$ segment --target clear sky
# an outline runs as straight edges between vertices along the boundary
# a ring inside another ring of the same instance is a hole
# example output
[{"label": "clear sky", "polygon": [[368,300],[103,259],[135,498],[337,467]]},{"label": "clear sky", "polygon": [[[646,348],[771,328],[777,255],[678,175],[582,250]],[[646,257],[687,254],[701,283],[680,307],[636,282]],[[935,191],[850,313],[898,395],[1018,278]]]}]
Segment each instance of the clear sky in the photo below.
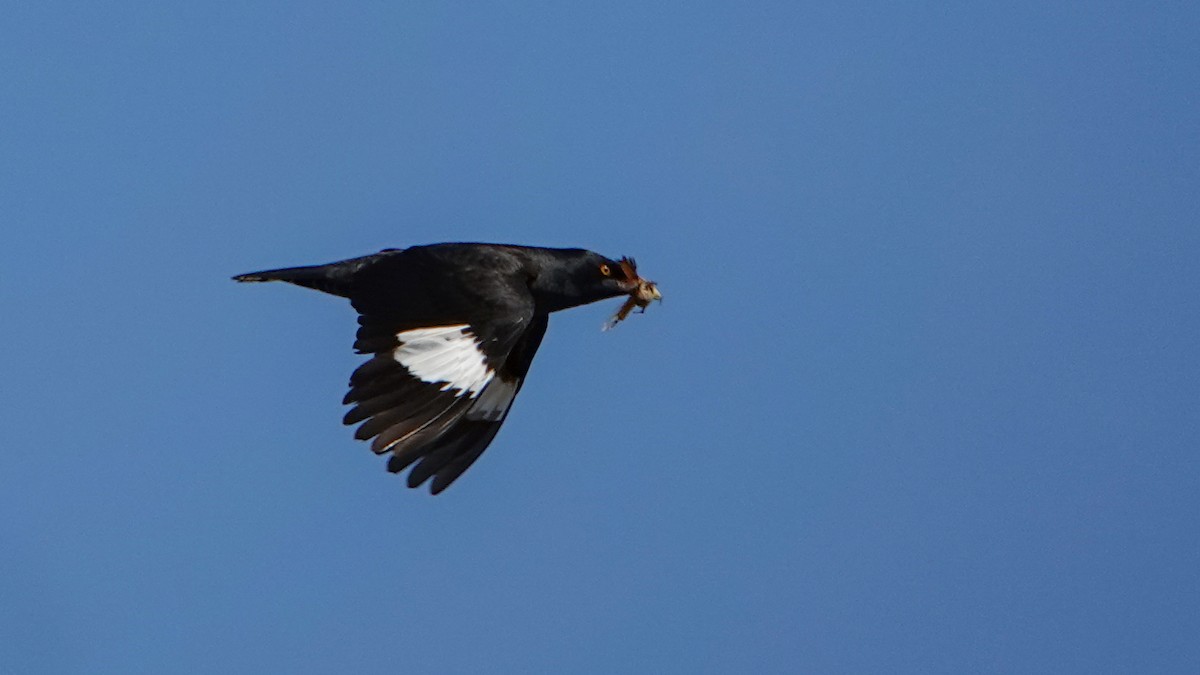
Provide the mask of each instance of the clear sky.
[{"label": "clear sky", "polygon": [[[1197,2],[987,3],[705,2],[250,2],[7,2],[0,34],[0,673],[622,673],[1194,673],[1200,670],[1200,12]],[[598,330],[619,300],[558,313],[508,422],[482,460],[441,497],[406,489],[340,422],[356,321],[346,302],[301,288],[235,285],[229,275],[268,267],[326,262],[390,247],[460,240],[587,247],[610,256],[635,255],[666,301],[606,334]]]}]

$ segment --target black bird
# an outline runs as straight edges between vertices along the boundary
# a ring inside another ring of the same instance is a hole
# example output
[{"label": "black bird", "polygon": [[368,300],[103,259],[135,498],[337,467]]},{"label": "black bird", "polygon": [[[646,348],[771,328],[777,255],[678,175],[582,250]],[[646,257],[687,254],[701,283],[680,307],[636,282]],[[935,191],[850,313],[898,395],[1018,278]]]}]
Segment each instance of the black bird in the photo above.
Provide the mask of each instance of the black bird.
[{"label": "black bird", "polygon": [[386,467],[395,474],[416,463],[408,475],[407,486],[416,488],[432,477],[431,492],[437,495],[459,477],[483,452],[495,436],[523,382],[546,329],[549,313],[620,295],[630,295],[620,319],[635,305],[644,308],[651,300],[662,299],[655,285],[639,277],[633,259],[612,260],[591,251],[472,243],[447,243],[387,250],[371,255],[327,264],[262,271],[232,277],[239,282],[283,281],[347,298],[360,315],[355,351],[374,356],[354,371],[343,403],[354,405],[344,417],[345,425],[360,423],[354,437],[369,441],[376,454],[392,453]]}]

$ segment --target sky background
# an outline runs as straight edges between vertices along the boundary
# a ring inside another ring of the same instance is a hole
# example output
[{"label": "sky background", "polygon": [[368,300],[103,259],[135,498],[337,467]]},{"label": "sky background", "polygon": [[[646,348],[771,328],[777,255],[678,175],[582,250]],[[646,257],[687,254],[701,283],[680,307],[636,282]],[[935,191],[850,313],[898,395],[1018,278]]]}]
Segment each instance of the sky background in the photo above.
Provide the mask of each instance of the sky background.
[{"label": "sky background", "polygon": [[[768,672],[845,673],[1200,673],[1200,6],[1194,2],[999,3],[641,2],[598,3],[2,2],[0,58],[0,673]],[[557,314],[506,426],[481,461],[441,497],[409,490],[339,422],[356,321],[346,302],[296,287],[234,285],[230,275],[268,267],[327,262],[394,246],[461,240],[586,247],[611,256],[634,255],[666,300],[607,334],[598,330],[618,300]]]}]

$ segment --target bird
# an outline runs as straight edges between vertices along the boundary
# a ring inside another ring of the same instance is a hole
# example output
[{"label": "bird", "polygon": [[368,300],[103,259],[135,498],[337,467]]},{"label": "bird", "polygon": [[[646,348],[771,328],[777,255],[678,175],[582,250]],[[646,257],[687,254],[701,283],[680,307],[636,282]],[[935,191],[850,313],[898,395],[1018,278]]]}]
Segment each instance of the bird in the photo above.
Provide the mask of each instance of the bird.
[{"label": "bird", "polygon": [[643,308],[662,297],[656,285],[639,276],[634,258],[611,259],[589,250],[480,243],[444,243],[386,249],[374,254],[324,264],[267,270],[233,276],[238,283],[280,281],[346,298],[359,315],[354,351],[372,356],[352,372],[343,404],[352,406],[343,418],[344,425],[358,424],[354,438],[368,442],[377,455],[389,455],[386,467],[393,474],[409,469],[407,486],[416,489],[429,480],[431,494],[440,494],[476,461],[494,439],[522,385],[547,328],[550,313],[626,294],[630,298],[610,324],[625,318],[633,305]]}]

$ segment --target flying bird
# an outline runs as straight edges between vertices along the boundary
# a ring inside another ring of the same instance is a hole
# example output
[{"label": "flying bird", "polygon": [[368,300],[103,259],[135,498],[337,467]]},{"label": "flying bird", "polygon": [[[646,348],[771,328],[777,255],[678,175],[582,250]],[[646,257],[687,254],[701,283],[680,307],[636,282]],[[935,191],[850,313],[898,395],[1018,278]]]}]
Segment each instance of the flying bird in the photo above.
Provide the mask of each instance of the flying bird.
[{"label": "flying bird", "polygon": [[587,250],[472,243],[446,243],[395,249],[327,264],[261,271],[232,277],[239,282],[282,281],[347,298],[359,315],[355,351],[373,356],[353,372],[343,404],[353,405],[342,421],[348,425],[359,424],[354,437],[369,442],[375,454],[389,454],[387,470],[396,474],[411,466],[406,483],[414,489],[432,478],[431,493],[438,494],[458,478],[483,453],[497,433],[521,387],[546,330],[549,313],[627,294],[629,298],[609,326],[624,318],[634,306],[643,308],[662,297],[654,283],[639,277],[633,258],[614,260]]}]

